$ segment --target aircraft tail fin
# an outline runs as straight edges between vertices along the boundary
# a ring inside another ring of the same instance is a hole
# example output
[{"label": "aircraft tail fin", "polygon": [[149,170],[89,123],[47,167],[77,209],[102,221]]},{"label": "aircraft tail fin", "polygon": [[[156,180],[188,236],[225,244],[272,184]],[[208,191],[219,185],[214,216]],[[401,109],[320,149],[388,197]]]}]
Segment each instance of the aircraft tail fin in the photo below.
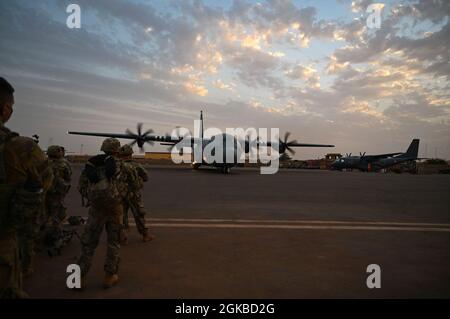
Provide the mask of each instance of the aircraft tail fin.
[{"label": "aircraft tail fin", "polygon": [[406,152],[399,156],[400,157],[404,157],[413,158],[417,159],[418,155],[419,145],[419,139],[413,139]]},{"label": "aircraft tail fin", "polygon": [[200,136],[202,140],[204,136],[203,134],[204,130],[203,119],[203,113],[201,110],[200,115],[200,121],[201,125],[200,130]]}]

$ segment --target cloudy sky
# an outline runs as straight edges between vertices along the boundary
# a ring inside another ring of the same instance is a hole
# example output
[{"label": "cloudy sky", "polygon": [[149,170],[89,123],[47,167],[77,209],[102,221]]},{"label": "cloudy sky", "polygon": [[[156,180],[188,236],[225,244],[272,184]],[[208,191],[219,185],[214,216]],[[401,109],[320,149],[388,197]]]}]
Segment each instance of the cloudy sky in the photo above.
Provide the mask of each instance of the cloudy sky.
[{"label": "cloudy sky", "polygon": [[[449,86],[450,64],[450,0],[384,1],[380,29],[368,28],[366,8],[372,1],[333,1],[283,0],[261,1],[240,0],[228,1],[156,1],[88,0],[22,1],[0,1],[0,75],[8,79],[16,89],[16,105],[13,117],[8,126],[24,135],[39,134],[44,148],[50,143],[58,143],[77,153],[84,144],[84,152],[97,153],[101,139],[66,135],[66,130],[82,130],[106,132],[122,132],[127,128],[134,129],[138,121],[160,134],[170,132],[177,125],[191,128],[201,109],[205,112],[205,125],[224,129],[228,127],[279,127],[281,132],[290,131],[298,141],[335,144],[337,152],[388,152],[405,150],[413,137],[421,138],[420,156],[450,158],[450,93]],[[81,29],[68,29],[66,8],[71,2],[81,6]],[[312,158],[321,156],[329,150],[303,148],[298,150],[296,158]]]}]

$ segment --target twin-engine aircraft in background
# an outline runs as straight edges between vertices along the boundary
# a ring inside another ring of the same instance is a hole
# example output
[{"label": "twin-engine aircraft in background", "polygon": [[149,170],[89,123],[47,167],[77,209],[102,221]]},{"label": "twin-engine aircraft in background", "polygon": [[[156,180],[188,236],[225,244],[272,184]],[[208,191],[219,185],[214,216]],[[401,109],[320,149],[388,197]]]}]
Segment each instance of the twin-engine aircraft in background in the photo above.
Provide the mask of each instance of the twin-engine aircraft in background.
[{"label": "twin-engine aircraft in background", "polygon": [[[238,160],[235,155],[238,154],[238,143],[243,147],[243,151],[248,155],[254,145],[265,146],[269,147],[278,146],[279,155],[287,151],[295,155],[294,147],[334,147],[334,145],[320,144],[298,143],[296,140],[288,141],[290,133],[286,132],[282,141],[281,138],[277,144],[271,141],[263,142],[258,139],[252,143],[247,140],[240,141],[238,137],[222,133],[206,139],[203,135],[203,115],[200,111],[200,137],[194,137],[189,134],[182,136],[158,135],[154,135],[151,128],[142,133],[142,123],[137,124],[137,133],[133,133],[128,128],[124,134],[116,133],[106,133],[84,132],[69,131],[68,134],[102,137],[111,137],[121,139],[133,140],[129,145],[137,145],[142,152],[145,143],[152,145],[156,142],[173,147],[181,146],[194,148],[194,145],[201,145],[202,152],[211,143],[218,139],[223,141],[224,148],[223,151],[223,159],[220,161],[207,161],[202,157],[201,161],[193,161],[192,166],[196,170],[201,166],[212,166],[217,168],[223,173],[229,173],[231,167],[238,165]],[[225,143],[230,140],[234,143]]]},{"label": "twin-engine aircraft in background", "polygon": [[341,158],[332,163],[332,169],[338,170],[349,169],[357,169],[363,171],[378,171],[392,166],[401,163],[405,162],[418,160],[419,139],[413,139],[406,152],[404,153],[401,152],[384,154],[372,155],[365,155],[365,152],[357,156],[351,156],[351,154]]}]

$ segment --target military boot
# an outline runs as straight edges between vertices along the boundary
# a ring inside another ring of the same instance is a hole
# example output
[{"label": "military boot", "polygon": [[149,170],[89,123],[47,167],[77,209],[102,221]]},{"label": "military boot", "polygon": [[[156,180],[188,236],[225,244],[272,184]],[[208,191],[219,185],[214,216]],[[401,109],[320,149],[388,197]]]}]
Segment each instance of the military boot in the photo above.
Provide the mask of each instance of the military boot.
[{"label": "military boot", "polygon": [[103,284],[103,288],[106,289],[110,288],[117,284],[119,280],[119,278],[117,274],[113,274],[107,273],[106,272]]},{"label": "military boot", "polygon": [[128,231],[124,228],[122,228],[120,232],[120,244],[123,245],[128,245]]},{"label": "military boot", "polygon": [[143,242],[147,242],[151,241],[155,239],[155,236],[151,235],[146,232],[146,233],[143,234]]},{"label": "military boot", "polygon": [[35,270],[31,267],[27,267],[22,273],[22,277],[25,278],[31,277],[33,275],[34,271]]},{"label": "military boot", "polygon": [[120,240],[120,244],[125,246],[128,245],[128,236],[121,236]]}]

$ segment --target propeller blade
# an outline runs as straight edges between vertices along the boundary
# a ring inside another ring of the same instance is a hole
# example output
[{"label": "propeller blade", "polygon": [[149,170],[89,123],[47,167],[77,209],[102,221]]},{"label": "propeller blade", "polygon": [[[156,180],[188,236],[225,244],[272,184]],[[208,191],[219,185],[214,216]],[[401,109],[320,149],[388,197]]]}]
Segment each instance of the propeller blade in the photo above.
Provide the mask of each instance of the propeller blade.
[{"label": "propeller blade", "polygon": [[279,152],[281,153],[285,153],[287,150],[291,155],[295,155],[295,150],[291,147],[289,146],[294,145],[297,143],[297,140],[288,141],[289,138],[291,134],[290,132],[286,132],[284,136],[284,140],[281,140],[280,138],[279,144],[280,142]]},{"label": "propeller blade", "polygon": [[141,153],[144,151],[144,146],[146,142],[150,145],[154,145],[154,141],[149,140],[149,134],[153,133],[153,129],[149,129],[144,132],[142,135],[142,131],[143,123],[138,123],[137,126],[137,133],[133,133],[130,129],[126,129],[126,134],[130,137],[134,139],[135,140],[128,145],[133,146],[137,144],[139,148]]},{"label": "propeller blade", "polygon": [[144,137],[154,132],[153,129],[149,129],[146,131],[145,132],[143,135]]},{"label": "propeller blade", "polygon": [[291,133],[290,132],[286,132],[284,136],[284,141],[282,142],[287,143],[289,137]]},{"label": "propeller blade", "polygon": [[179,139],[179,140],[184,138],[188,136],[192,136],[192,134],[190,130],[186,130],[188,131],[184,133],[186,134],[181,135],[180,132],[181,134],[181,128],[180,126],[176,126],[175,131],[175,138]]},{"label": "propeller blade", "polygon": [[136,136],[136,134],[131,131],[131,130],[127,128],[126,130],[126,134],[130,135],[131,136]]},{"label": "propeller blade", "polygon": [[288,152],[292,155],[295,155],[295,150],[287,146],[286,148]]}]

